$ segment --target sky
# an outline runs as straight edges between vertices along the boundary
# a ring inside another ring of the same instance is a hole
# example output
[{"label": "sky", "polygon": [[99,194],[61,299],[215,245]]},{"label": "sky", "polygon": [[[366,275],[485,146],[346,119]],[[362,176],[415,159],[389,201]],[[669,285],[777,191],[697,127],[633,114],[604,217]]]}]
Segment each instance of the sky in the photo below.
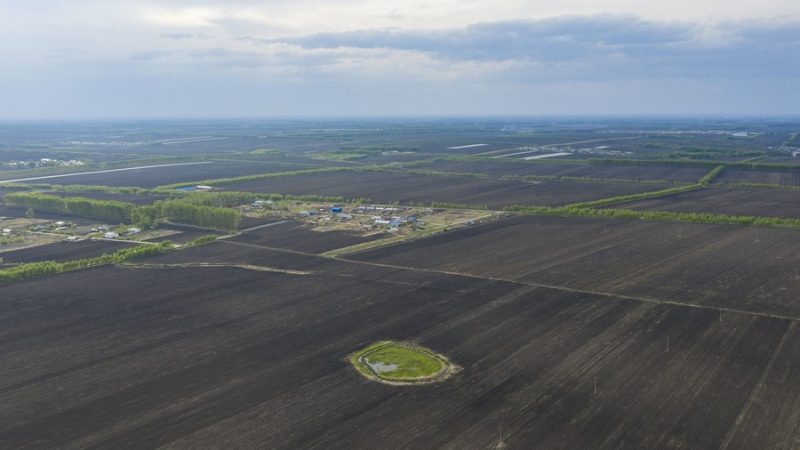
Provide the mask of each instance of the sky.
[{"label": "sky", "polygon": [[0,0],[0,119],[242,117],[361,116],[690,115],[800,115],[800,2],[796,0],[413,0],[405,2],[376,0],[195,0]]}]

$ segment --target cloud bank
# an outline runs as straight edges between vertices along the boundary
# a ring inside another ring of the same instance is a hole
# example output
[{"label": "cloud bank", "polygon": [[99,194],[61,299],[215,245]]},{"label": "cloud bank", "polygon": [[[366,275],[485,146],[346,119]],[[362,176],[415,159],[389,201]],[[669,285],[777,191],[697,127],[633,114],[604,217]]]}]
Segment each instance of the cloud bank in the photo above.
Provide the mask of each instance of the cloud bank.
[{"label": "cloud bank", "polygon": [[[547,8],[535,10],[521,2],[509,2],[492,9],[484,0],[469,1],[464,12],[469,19],[486,10],[489,20],[450,24],[440,19],[456,6],[445,1],[430,2],[427,15],[404,4],[392,10],[389,3],[350,0],[340,4],[310,0],[268,3],[241,0],[225,3],[171,1],[115,5],[81,0],[74,5],[93,6],[93,16],[80,7],[65,10],[65,3],[33,0],[26,10],[0,5],[0,78],[0,102],[6,106],[0,117],[79,116],[172,116],[494,114],[607,114],[663,113],[800,114],[800,88],[800,21],[783,0],[772,0],[775,14],[712,20],[676,20],[653,9],[630,13],[556,14],[563,11],[579,11],[586,2],[566,1],[561,9],[553,2],[542,2]],[[343,6],[358,4],[366,12],[356,17],[343,11]],[[732,2],[731,11],[740,11],[744,3]],[[422,26],[413,19],[421,14],[427,18]],[[340,21],[323,21],[323,12]],[[37,3],[46,14],[35,15]],[[701,7],[710,0],[696,0]]]}]

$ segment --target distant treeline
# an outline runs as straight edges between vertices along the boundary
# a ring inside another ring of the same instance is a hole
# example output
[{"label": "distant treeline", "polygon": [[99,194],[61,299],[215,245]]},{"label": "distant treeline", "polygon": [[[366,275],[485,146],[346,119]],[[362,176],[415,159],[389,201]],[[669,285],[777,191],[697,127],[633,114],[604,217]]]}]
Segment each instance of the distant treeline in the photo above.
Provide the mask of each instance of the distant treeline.
[{"label": "distant treeline", "polygon": [[707,168],[714,168],[721,164],[729,168],[747,170],[781,171],[800,172],[800,164],[765,163],[741,161],[735,162],[723,162],[711,160],[671,159],[630,159],[608,158],[572,159],[549,159],[525,160],[506,158],[490,158],[478,156],[454,156],[434,159],[427,161],[446,160],[477,161],[488,161],[515,164],[549,164],[562,165],[566,164],[577,165],[615,165],[648,166],[684,167]]},{"label": "distant treeline", "polygon": [[[474,172],[466,172],[446,171],[427,169],[415,169],[411,168],[421,164],[433,162],[435,160],[423,160],[406,163],[402,163],[392,167],[387,166],[386,170],[392,170],[397,169],[404,173],[414,174],[428,176],[465,177],[480,179],[494,179],[527,181],[531,182],[550,181],[580,182],[587,183],[606,183],[667,185],[672,184],[688,184],[684,182],[671,180],[623,178],[582,177],[574,176],[544,175],[510,175],[492,176],[486,173]],[[435,161],[442,161],[447,159],[441,158],[436,158]]]},{"label": "distant treeline", "polygon": [[197,185],[222,186],[249,182],[281,177],[340,172],[345,171],[354,171],[354,167],[330,167],[326,168],[306,169],[292,171],[268,173],[235,177],[222,178],[172,184],[159,187],[158,189],[176,189],[184,187],[188,187]]},{"label": "distant treeline", "polygon": [[206,153],[193,155],[175,156],[157,156],[135,159],[104,162],[97,163],[98,168],[103,169],[111,169],[132,167],[140,165],[154,165],[178,163],[210,161],[229,158],[253,158],[262,159],[266,157],[282,156],[284,153],[276,149],[260,149],[247,152],[213,153]]},{"label": "distant treeline", "polygon": [[779,184],[759,183],[718,183],[713,186],[714,187],[741,188],[769,189],[790,190],[800,190],[800,186],[796,185]]},{"label": "distant treeline", "polygon": [[153,190],[139,187],[114,187],[98,185],[48,185],[47,190],[58,192],[73,193],[92,192],[113,194],[134,195],[150,195],[154,193]]},{"label": "distant treeline", "polygon": [[107,200],[100,200],[81,197],[63,197],[46,194],[30,192],[7,193],[4,197],[6,203],[13,206],[48,212],[69,214],[79,216],[101,219],[119,223],[130,221],[132,212],[136,207],[133,203]]},{"label": "distant treeline", "polygon": [[[234,177],[202,180],[189,182],[177,183],[158,187],[154,191],[162,193],[167,190],[171,190],[199,185],[215,186],[217,187],[276,178],[320,174],[343,172],[385,172],[395,170],[399,168],[406,167],[406,163],[389,163],[385,164],[375,164],[355,166],[348,166],[326,167],[267,173]],[[473,176],[486,177],[483,174],[460,174],[460,176]]]},{"label": "distant treeline", "polygon": [[631,194],[622,195],[591,201],[572,204],[567,206],[577,208],[598,208],[618,203],[622,203],[663,197],[691,191],[706,187],[727,167],[724,165],[716,165],[710,172],[700,179],[697,183],[693,184],[653,191]]},{"label": "distant treeline", "polygon": [[150,205],[139,206],[132,211],[132,222],[145,227],[150,227],[163,220],[184,224],[221,229],[236,229],[241,218],[241,213],[233,209],[200,205],[189,202],[181,199],[173,200],[159,200]]},{"label": "distant treeline", "polygon": [[157,192],[151,189],[136,187],[114,187],[98,185],[65,185],[38,183],[34,184],[12,183],[0,183],[0,188],[7,190],[21,190],[19,191],[43,190],[55,192],[80,193],[85,192],[92,192],[114,194],[145,195],[161,194],[161,192]]},{"label": "distant treeline", "polygon": [[718,165],[707,174],[699,180],[698,179],[698,184],[703,185],[701,186],[706,186],[712,182],[716,178],[725,170],[726,166],[724,165]]},{"label": "distant treeline", "polygon": [[168,241],[155,244],[145,244],[119,250],[113,253],[101,255],[97,257],[74,260],[63,262],[47,261],[24,264],[0,270],[0,282],[11,282],[39,276],[61,273],[96,266],[121,263],[135,258],[154,255],[163,253],[173,248],[173,244]]},{"label": "distant treeline", "polygon": [[241,214],[235,210],[220,207],[208,206],[181,199],[159,200],[150,205],[138,206],[128,202],[92,199],[81,197],[61,197],[42,193],[21,192],[5,194],[5,202],[12,206],[48,212],[61,213],[100,219],[116,223],[131,222],[144,227],[150,227],[163,220],[198,226],[226,229],[235,229],[239,222]]},{"label": "distant treeline", "polygon": [[300,195],[288,195],[269,193],[259,193],[228,191],[220,192],[197,192],[189,194],[181,198],[183,201],[199,205],[219,207],[230,207],[247,204],[260,200],[267,200],[275,202],[296,201],[343,203],[358,203],[365,202],[365,199],[346,199],[340,196]]},{"label": "distant treeline", "polygon": [[622,195],[591,201],[572,204],[567,206],[580,209],[587,208],[598,208],[618,203],[629,202],[656,198],[678,194],[702,188],[704,185],[696,184],[669,188],[661,190]]},{"label": "distant treeline", "polygon": [[660,221],[669,221],[714,224],[748,225],[753,226],[778,227],[800,228],[800,219],[790,218],[730,215],[721,214],[656,211],[645,211],[622,209],[603,209],[585,208],[572,206],[558,207],[530,206],[517,205],[507,208],[508,211],[534,215],[557,216],[604,217],[622,219],[636,219]]}]

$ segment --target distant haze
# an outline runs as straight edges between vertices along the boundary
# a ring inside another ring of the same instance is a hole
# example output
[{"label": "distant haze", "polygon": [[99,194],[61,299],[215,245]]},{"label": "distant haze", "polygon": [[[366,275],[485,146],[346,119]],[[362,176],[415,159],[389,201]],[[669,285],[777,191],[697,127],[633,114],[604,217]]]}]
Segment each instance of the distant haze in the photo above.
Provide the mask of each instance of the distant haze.
[{"label": "distant haze", "polygon": [[0,119],[71,118],[468,115],[693,114],[799,115],[800,109],[800,4],[795,0],[672,0],[545,0],[539,1],[441,0],[416,2],[296,0],[292,1],[204,0],[190,1],[0,0]]}]

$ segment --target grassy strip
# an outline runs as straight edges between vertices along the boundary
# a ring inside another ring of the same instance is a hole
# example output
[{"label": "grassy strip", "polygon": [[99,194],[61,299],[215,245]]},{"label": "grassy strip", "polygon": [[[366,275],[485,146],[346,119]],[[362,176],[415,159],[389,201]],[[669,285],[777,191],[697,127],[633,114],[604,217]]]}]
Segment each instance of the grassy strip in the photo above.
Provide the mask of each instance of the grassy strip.
[{"label": "grassy strip", "polygon": [[[480,179],[495,179],[529,181],[560,181],[571,182],[604,183],[643,184],[652,184],[656,185],[661,184],[687,184],[689,183],[672,180],[653,179],[617,178],[584,177],[568,176],[546,175],[505,175],[498,177],[493,177],[485,173],[467,172],[457,172],[422,169],[409,169],[402,172],[434,176],[457,176],[470,177]],[[429,160],[421,160],[404,163],[393,163],[394,167],[402,169],[418,166],[433,162],[452,160],[457,161],[459,157],[453,157],[451,158],[436,158]],[[500,161],[513,164],[519,160],[512,160],[505,159]],[[484,158],[479,161],[489,161],[489,159]],[[497,162],[498,160],[491,159],[492,162]]]},{"label": "grassy strip", "polygon": [[63,262],[47,261],[24,264],[0,270],[0,282],[12,282],[41,276],[66,272],[104,265],[121,263],[136,258],[164,253],[175,247],[168,240],[157,244],[145,244],[119,250],[113,253],[101,255],[97,257],[74,260]]},{"label": "grassy strip", "polygon": [[28,191],[45,189],[49,189],[51,186],[48,184],[36,184],[14,183],[0,184],[0,188],[4,190],[15,191]]},{"label": "grassy strip", "polygon": [[428,234],[424,235],[412,236],[392,236],[384,239],[380,239],[361,243],[333,250],[321,254],[321,256],[332,257],[338,257],[385,246],[401,242],[418,237],[428,236]]},{"label": "grassy strip", "polygon": [[800,190],[800,186],[796,185],[784,185],[780,184],[760,183],[717,183],[711,186],[713,187],[732,188],[738,188],[769,189],[790,190],[795,191]]},{"label": "grassy strip", "polygon": [[218,235],[211,234],[205,235],[192,240],[185,243],[180,247],[194,247],[204,245],[216,241],[219,237]]},{"label": "grassy strip", "polygon": [[665,185],[674,184],[688,184],[668,180],[619,178],[580,177],[568,176],[542,175],[505,175],[497,177],[493,177],[484,173],[443,171],[419,169],[409,169],[401,171],[407,173],[428,176],[463,177],[478,179],[494,179],[529,182],[551,181],[562,182],[597,183],[643,184]]},{"label": "grassy strip", "polygon": [[277,149],[262,149],[249,152],[210,153],[182,156],[156,156],[98,163],[98,167],[102,169],[110,169],[132,167],[140,165],[151,165],[177,163],[211,161],[223,158],[250,157],[255,157],[259,159],[266,157],[280,156],[285,154]]},{"label": "grassy strip", "polygon": [[699,180],[698,179],[698,184],[705,186],[709,184],[721,174],[725,170],[726,166],[724,165],[718,165],[707,174]]},{"label": "grassy strip", "polygon": [[199,205],[219,207],[230,207],[248,204],[258,200],[267,200],[279,203],[291,201],[314,202],[347,203],[360,203],[366,201],[365,199],[349,199],[339,196],[299,195],[289,195],[269,193],[259,193],[232,191],[223,191],[221,192],[191,192],[182,197],[181,200],[187,202]]},{"label": "grassy strip", "polygon": [[685,185],[689,183],[672,180],[650,179],[613,178],[578,177],[570,176],[527,175],[519,176],[504,176],[503,179],[518,179],[524,181],[557,181],[562,182],[597,183],[635,184],[670,185]]},{"label": "grassy strip", "polygon": [[656,198],[678,194],[695,190],[701,189],[704,185],[698,183],[679,187],[675,187],[654,191],[623,195],[596,200],[587,202],[583,202],[567,205],[567,207],[582,209],[585,208],[598,208],[618,203],[629,202]]},{"label": "grassy strip", "polygon": [[217,186],[216,187],[236,184],[282,177],[308,175],[313,174],[332,173],[346,171],[356,171],[362,169],[351,167],[331,167],[327,168],[307,169],[283,172],[277,172],[236,177],[232,177],[179,183],[161,186],[155,189],[176,189],[198,185]]},{"label": "grassy strip", "polygon": [[[720,161],[708,160],[666,159],[620,159],[602,158],[580,159],[546,159],[530,160],[495,158],[490,158],[464,155],[466,156],[454,156],[445,159],[468,161],[486,161],[523,164],[558,164],[593,165],[618,165],[641,166],[665,166],[678,167],[715,168],[720,165]],[[800,164],[766,163],[739,161],[737,162],[725,162],[724,165],[729,168],[747,170],[781,171],[800,172]]]},{"label": "grassy strip", "polygon": [[738,225],[787,228],[800,228],[800,219],[790,218],[752,216],[742,216],[708,213],[691,213],[660,211],[644,211],[624,209],[600,209],[571,206],[558,207],[528,206],[519,205],[506,208],[507,211],[525,214],[547,216],[603,217],[621,219],[634,219],[658,221],[689,222],[694,223]]},{"label": "grassy strip", "polygon": [[[157,187],[156,191],[171,190],[199,185],[215,186],[217,187],[249,182],[283,177],[309,175],[343,172],[379,172],[390,171],[404,168],[406,163],[390,163],[384,164],[338,167],[328,167],[281,172],[276,172],[235,177],[204,180],[171,184]],[[446,172],[442,172],[422,170],[404,170],[405,173],[414,173],[422,175],[463,176],[486,178],[486,174],[477,174],[467,173],[455,174]]]},{"label": "grassy strip", "polygon": [[697,183],[654,191],[616,196],[587,202],[582,202],[569,205],[567,207],[582,208],[598,208],[614,204],[650,199],[673,195],[687,192],[703,188],[709,185],[726,167],[725,165],[717,165],[710,172],[700,179]]},{"label": "grassy strip", "polygon": [[80,193],[91,192],[112,194],[129,195],[151,195],[156,194],[151,189],[129,186],[131,187],[113,187],[98,185],[45,185],[47,190],[56,192],[75,193]]}]

